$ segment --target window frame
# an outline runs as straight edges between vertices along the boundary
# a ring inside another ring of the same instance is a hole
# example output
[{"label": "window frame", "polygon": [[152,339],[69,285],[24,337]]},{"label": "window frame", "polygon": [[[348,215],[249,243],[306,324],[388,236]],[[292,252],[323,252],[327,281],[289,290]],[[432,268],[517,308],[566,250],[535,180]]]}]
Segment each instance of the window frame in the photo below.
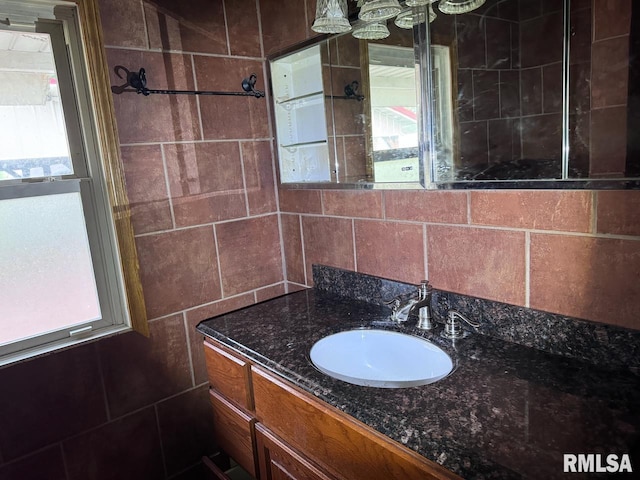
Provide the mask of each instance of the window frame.
[{"label": "window frame", "polygon": [[[4,345],[0,349],[0,366],[5,365],[87,341],[133,329],[147,336],[149,332],[128,199],[126,192],[107,66],[103,43],[97,0],[83,0],[75,2],[47,1],[48,6],[54,5],[56,20],[40,19],[36,22],[36,31],[50,34],[59,82],[74,173],[63,177],[3,182],[1,189],[17,188],[27,192],[68,190],[70,182],[78,183],[81,197],[98,292],[102,319],[73,326]],[[32,3],[38,5],[44,3],[40,0]]]}]

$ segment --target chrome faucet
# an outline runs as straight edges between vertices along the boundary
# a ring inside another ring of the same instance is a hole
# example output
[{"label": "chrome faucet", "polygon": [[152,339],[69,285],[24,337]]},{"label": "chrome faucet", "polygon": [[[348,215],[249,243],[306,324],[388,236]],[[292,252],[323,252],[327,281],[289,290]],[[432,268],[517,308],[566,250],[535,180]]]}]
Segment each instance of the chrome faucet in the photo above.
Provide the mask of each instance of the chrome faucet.
[{"label": "chrome faucet", "polygon": [[407,321],[411,315],[416,315],[416,311],[418,317],[417,328],[427,330],[431,330],[433,326],[431,311],[431,305],[432,289],[427,280],[423,280],[418,290],[418,298],[410,298],[403,304],[398,297],[392,301],[392,313],[391,318],[396,321],[401,322]]}]

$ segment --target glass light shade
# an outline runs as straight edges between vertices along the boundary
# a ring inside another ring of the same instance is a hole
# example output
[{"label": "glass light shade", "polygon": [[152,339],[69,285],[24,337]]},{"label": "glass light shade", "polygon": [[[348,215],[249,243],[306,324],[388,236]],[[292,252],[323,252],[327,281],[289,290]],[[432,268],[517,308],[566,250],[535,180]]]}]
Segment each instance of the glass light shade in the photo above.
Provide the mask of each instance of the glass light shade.
[{"label": "glass light shade", "polygon": [[342,33],[350,31],[352,27],[349,22],[347,16],[347,0],[318,0],[316,8],[316,17],[311,29],[318,33]]},{"label": "glass light shade", "polygon": [[385,22],[375,22],[359,27],[354,30],[352,34],[355,38],[367,40],[377,40],[386,38],[391,34]]},{"label": "glass light shade", "polygon": [[366,21],[380,21],[392,18],[399,14],[401,10],[398,0],[369,0],[364,3],[360,9],[359,16],[360,19]]},{"label": "glass light shade", "polygon": [[438,7],[441,12],[447,14],[462,14],[470,12],[478,8],[484,4],[486,0],[443,0],[439,3]]},{"label": "glass light shade", "polygon": [[418,6],[422,6],[435,3],[435,2],[439,0],[407,0],[406,3],[407,6],[415,7]]},{"label": "glass light shade", "polygon": [[[414,25],[425,22],[425,15],[424,11],[415,12],[411,10],[408,10],[398,15],[394,21],[395,25],[400,28],[405,29],[412,29]],[[437,16],[433,10],[429,5],[429,23],[433,22]]]}]

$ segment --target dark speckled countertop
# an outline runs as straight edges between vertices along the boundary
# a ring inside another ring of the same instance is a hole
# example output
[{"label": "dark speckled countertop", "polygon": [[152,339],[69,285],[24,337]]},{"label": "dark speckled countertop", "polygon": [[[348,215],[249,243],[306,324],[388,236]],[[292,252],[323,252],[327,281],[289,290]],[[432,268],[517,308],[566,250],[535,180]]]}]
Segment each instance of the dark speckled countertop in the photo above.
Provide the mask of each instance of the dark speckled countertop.
[{"label": "dark speckled countertop", "polygon": [[[629,372],[559,356],[483,335],[474,334],[453,344],[437,335],[442,325],[433,333],[402,327],[389,322],[389,308],[343,297],[320,290],[305,290],[255,305],[202,322],[197,328],[200,332],[219,341],[253,361],[409,448],[466,478],[525,478],[546,479],[563,477],[563,453],[632,453],[640,447],[640,377]],[[311,346],[325,335],[358,327],[371,327],[395,330],[426,337],[449,353],[457,364],[452,374],[435,384],[402,389],[386,389],[356,386],[326,376],[314,368],[308,357]],[[640,470],[637,456],[631,456],[635,471]],[[585,478],[583,474],[569,474],[571,478]]]}]

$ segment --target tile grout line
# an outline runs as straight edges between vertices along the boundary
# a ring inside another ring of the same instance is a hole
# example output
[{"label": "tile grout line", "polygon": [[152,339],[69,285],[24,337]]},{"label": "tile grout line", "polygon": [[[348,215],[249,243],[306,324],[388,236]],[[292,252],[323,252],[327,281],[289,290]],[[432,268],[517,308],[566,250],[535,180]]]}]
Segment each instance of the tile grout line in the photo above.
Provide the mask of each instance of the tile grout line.
[{"label": "tile grout line", "polygon": [[222,0],[223,14],[223,19],[225,27],[225,31],[227,47],[227,52],[230,57],[231,55],[231,44],[229,34],[228,22],[227,18],[226,7],[226,0]]},{"label": "tile grout line", "polygon": [[[204,135],[204,131],[202,117],[200,99],[200,95],[195,95],[196,99],[196,108],[198,116],[200,137],[203,142],[205,138]],[[196,73],[195,60],[194,54],[190,55],[192,69],[192,73],[194,84],[194,89],[198,91],[198,82]]]},{"label": "tile grout line", "polygon": [[599,195],[596,191],[591,191],[592,199],[592,207],[591,230],[591,234],[597,234],[598,224],[598,217],[597,213],[598,209]]},{"label": "tile grout line", "polygon": [[100,355],[97,343],[95,347],[98,367],[100,378],[103,395],[104,404],[107,418],[107,422],[112,420],[111,410],[110,412],[108,397],[105,380],[102,359],[101,355]]},{"label": "tile grout line", "polygon": [[525,235],[525,307],[530,309],[530,294],[531,260],[531,232],[526,230]]},{"label": "tile grout line", "polygon": [[428,280],[429,279],[428,256],[428,234],[427,225],[423,223],[423,240],[424,270],[425,276],[424,278]]},{"label": "tile grout line", "polygon": [[172,227],[169,231],[175,231],[177,227],[174,210],[173,201],[171,194],[170,184],[169,179],[168,169],[165,152],[164,145],[161,145],[160,148],[163,167],[163,171],[165,179],[165,185],[170,211]]},{"label": "tile grout line", "polygon": [[151,50],[150,40],[149,35],[148,27],[147,18],[146,12],[144,6],[144,0],[140,0],[140,7],[142,11],[143,24],[144,28],[145,40],[147,46],[146,50]]},{"label": "tile grout line", "polygon": [[158,403],[154,403],[153,407],[156,421],[156,425],[158,438],[160,445],[161,456],[163,461],[163,465],[164,477],[167,478],[168,476],[167,463],[164,446],[162,439],[162,435],[161,430],[158,409]]},{"label": "tile grout line", "polygon": [[166,54],[179,55],[195,55],[213,58],[234,59],[254,61],[263,61],[264,57],[258,57],[243,55],[215,54],[203,52],[154,48],[130,47],[114,45],[105,45],[104,49],[111,50],[119,50],[135,52],[142,52]]},{"label": "tile grout line", "polygon": [[190,333],[188,323],[187,316],[184,310],[182,313],[183,320],[186,336],[187,350],[190,370],[192,382],[192,386],[195,387],[195,372],[192,354]]},{"label": "tile grout line", "polygon": [[355,228],[355,218],[351,218],[352,239],[353,249],[354,267],[354,271],[357,272],[358,271],[357,258],[357,246]]},{"label": "tile grout line", "polygon": [[259,45],[260,45],[261,60],[264,62],[265,51],[264,50],[263,34],[261,13],[259,0],[255,0],[256,12],[258,24]]},{"label": "tile grout line", "polygon": [[225,298],[224,295],[224,290],[222,276],[222,270],[221,266],[219,249],[217,235],[216,226],[214,223],[212,226],[213,231],[215,248],[216,254],[216,261],[218,269],[218,273],[220,286],[221,298]]},{"label": "tile grout line", "polygon": [[466,201],[467,219],[467,223],[468,225],[472,225],[472,210],[471,205],[472,199],[471,192],[467,190],[466,195]]},{"label": "tile grout line", "polygon": [[212,139],[203,139],[181,140],[159,141],[124,143],[119,144],[122,147],[131,147],[146,146],[165,145],[194,144],[223,143],[234,143],[239,141],[244,142],[255,142],[266,141],[271,142],[273,137],[259,137],[257,138],[234,138]]},{"label": "tile grout line", "polygon": [[246,177],[243,151],[242,144],[239,140],[237,144],[238,145],[240,161],[243,187],[246,213],[246,218],[250,217],[249,201],[247,188]]},{"label": "tile grout line", "polygon": [[304,232],[302,219],[302,215],[298,214],[299,230],[300,231],[301,247],[303,267],[304,278],[306,285],[310,285],[308,278],[307,270],[306,257],[304,237]]},{"label": "tile grout line", "polygon": [[65,479],[68,480],[71,478],[69,474],[69,469],[67,460],[63,443],[64,442],[60,441],[59,444],[61,459],[62,457],[63,468],[65,475]]}]

